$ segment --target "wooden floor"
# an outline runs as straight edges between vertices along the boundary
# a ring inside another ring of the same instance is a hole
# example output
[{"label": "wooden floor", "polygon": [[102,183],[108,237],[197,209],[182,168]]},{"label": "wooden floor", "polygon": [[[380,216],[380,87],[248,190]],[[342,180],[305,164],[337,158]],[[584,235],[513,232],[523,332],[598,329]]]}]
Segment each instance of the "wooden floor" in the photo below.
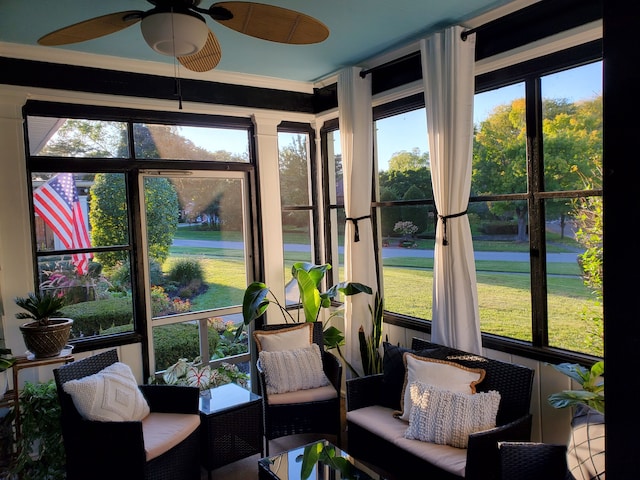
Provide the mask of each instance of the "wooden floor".
[{"label": "wooden floor", "polygon": [[[211,480],[258,480],[258,461],[261,455],[257,454],[211,471]],[[308,434],[303,434],[299,435],[294,435],[273,440],[270,443],[270,456],[324,438],[332,442],[336,443],[336,437],[330,435]],[[209,477],[207,471],[203,469],[201,479],[208,480]]]}]

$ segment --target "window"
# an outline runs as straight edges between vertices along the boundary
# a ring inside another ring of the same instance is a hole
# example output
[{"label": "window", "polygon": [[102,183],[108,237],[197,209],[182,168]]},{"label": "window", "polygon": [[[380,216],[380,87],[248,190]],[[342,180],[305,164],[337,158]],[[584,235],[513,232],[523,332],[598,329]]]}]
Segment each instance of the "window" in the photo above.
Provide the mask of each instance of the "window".
[{"label": "window", "polygon": [[312,141],[314,132],[309,125],[286,123],[279,126],[278,133],[280,190],[282,214],[284,269],[284,280],[286,292],[286,305],[299,304],[299,294],[297,284],[291,275],[291,267],[296,262],[319,263],[319,257],[316,252],[318,229],[318,223],[315,165],[315,142]]},{"label": "window", "polygon": [[[208,126],[201,116],[159,114],[155,122],[135,123],[135,113],[108,108],[37,104],[27,104],[28,166],[33,193],[33,229],[36,266],[36,288],[54,290],[67,298],[66,315],[75,319],[71,341],[78,351],[139,341],[149,344],[151,372],[162,371],[182,357],[191,361],[197,357],[215,367],[224,361],[238,365],[247,374],[250,357],[246,331],[240,341],[234,340],[237,324],[242,321],[241,305],[244,288],[250,282],[247,245],[251,245],[248,191],[253,180],[253,166],[249,156],[252,127],[248,119],[216,118],[217,123]],[[149,118],[148,112],[140,112],[140,117]]]},{"label": "window", "polygon": [[[546,358],[561,359],[564,353],[603,356],[601,291],[602,285],[602,213],[601,168],[602,146],[602,63],[594,58],[592,48],[584,58],[576,58],[577,66],[554,67],[554,55],[517,68],[508,68],[476,81],[472,186],[468,211],[473,238],[477,273],[480,322],[485,344],[503,349],[531,347]],[[424,101],[421,94],[374,107],[374,149],[377,168],[374,178],[374,209],[382,269],[381,273],[385,310],[385,321],[415,329],[422,323],[426,331],[432,308],[433,244],[436,214],[432,194]],[[328,191],[333,209],[338,212],[337,187],[329,182]],[[330,144],[337,127],[324,131],[322,140]],[[338,169],[328,169],[329,178],[339,179]],[[332,230],[331,243],[341,237]]]}]

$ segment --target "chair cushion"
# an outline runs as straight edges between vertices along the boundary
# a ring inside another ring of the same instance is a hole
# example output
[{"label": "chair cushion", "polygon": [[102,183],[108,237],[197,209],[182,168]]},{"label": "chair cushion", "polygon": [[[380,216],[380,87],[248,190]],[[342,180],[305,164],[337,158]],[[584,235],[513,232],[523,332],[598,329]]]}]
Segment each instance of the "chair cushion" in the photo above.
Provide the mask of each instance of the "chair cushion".
[{"label": "chair cushion", "polygon": [[142,422],[142,427],[146,457],[146,460],[149,461],[161,455],[182,442],[197,429],[200,424],[200,414],[169,413],[151,412]]},{"label": "chair cushion", "polygon": [[68,381],[63,384],[64,391],[70,395],[77,410],[86,419],[97,421],[139,421],[145,418],[150,412],[148,404],[138,387],[137,382],[129,366],[121,362],[116,362],[95,374],[78,379]]},{"label": "chair cushion", "polygon": [[255,339],[258,352],[265,351],[278,351],[303,348],[309,346],[313,341],[313,323],[309,322],[305,322],[291,327],[273,330],[257,330],[252,333]]},{"label": "chair cushion", "polygon": [[496,417],[500,401],[500,395],[498,391],[493,391],[471,394],[449,391],[420,382],[412,382],[409,387],[412,404],[409,419],[409,426],[404,434],[405,438],[418,440],[461,448],[468,448],[468,436],[472,433],[490,429],[496,427]]},{"label": "chair cushion", "polygon": [[318,345],[314,343],[309,346],[292,350],[270,351],[260,351],[259,358],[265,375],[266,387],[268,395],[310,389],[327,385],[329,381],[323,370],[322,358]]},{"label": "chair cushion", "polygon": [[347,420],[371,432],[381,438],[442,469],[460,477],[464,477],[467,457],[467,450],[453,447],[448,445],[442,445],[403,438],[408,424],[392,416],[392,409],[378,405],[374,405],[347,412]]},{"label": "chair cushion", "polygon": [[269,405],[293,404],[300,403],[318,402],[337,398],[338,394],[337,390],[332,384],[321,387],[278,394],[268,395],[267,400]]},{"label": "chair cushion", "polygon": [[485,370],[477,368],[469,368],[452,362],[420,356],[406,352],[404,356],[406,371],[402,399],[402,411],[398,413],[400,419],[408,421],[412,404],[408,386],[417,380],[421,382],[455,392],[466,393],[475,393],[475,386],[483,380],[485,375]]}]

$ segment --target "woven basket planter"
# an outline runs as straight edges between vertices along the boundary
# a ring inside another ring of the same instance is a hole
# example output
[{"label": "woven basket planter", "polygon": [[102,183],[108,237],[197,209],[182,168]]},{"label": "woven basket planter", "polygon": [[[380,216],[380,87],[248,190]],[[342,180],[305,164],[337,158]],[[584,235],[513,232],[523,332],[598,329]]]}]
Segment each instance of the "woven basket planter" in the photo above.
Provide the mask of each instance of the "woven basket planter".
[{"label": "woven basket planter", "polygon": [[68,342],[73,320],[68,318],[52,318],[49,325],[42,326],[35,322],[29,322],[22,325],[20,327],[26,347],[37,358],[41,358],[54,357],[60,354]]}]

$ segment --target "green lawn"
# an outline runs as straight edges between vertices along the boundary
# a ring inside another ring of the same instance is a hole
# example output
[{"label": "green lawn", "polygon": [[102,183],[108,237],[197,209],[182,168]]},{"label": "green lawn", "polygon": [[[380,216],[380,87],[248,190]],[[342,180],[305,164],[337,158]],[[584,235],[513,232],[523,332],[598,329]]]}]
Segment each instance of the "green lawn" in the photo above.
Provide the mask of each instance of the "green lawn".
[{"label": "green lawn", "polygon": [[[481,329],[486,332],[531,341],[531,308],[529,262],[476,261]],[[547,265],[548,275],[548,300],[550,345],[557,347],[602,356],[603,352],[602,338],[588,333],[594,329],[594,324],[585,319],[602,314],[602,307],[594,304],[591,292],[583,285],[577,263],[551,263]],[[384,260],[385,309],[420,318],[431,318],[431,303],[433,279],[433,258],[396,257]],[[205,272],[205,280],[210,286],[209,291],[192,300],[194,307],[200,308],[241,303],[246,282],[241,251],[213,248],[171,247],[171,257],[165,265],[165,269],[178,257],[190,256],[198,258]],[[183,227],[179,229],[175,238],[241,241],[240,236],[232,233],[195,230]],[[479,251],[528,251],[528,246],[512,242],[483,242],[474,242],[474,248]],[[286,256],[285,273],[293,261],[309,261],[309,253],[289,252]],[[575,251],[575,242],[558,242],[555,247],[556,251]],[[284,242],[291,243],[305,243],[303,234],[294,234]]]}]

